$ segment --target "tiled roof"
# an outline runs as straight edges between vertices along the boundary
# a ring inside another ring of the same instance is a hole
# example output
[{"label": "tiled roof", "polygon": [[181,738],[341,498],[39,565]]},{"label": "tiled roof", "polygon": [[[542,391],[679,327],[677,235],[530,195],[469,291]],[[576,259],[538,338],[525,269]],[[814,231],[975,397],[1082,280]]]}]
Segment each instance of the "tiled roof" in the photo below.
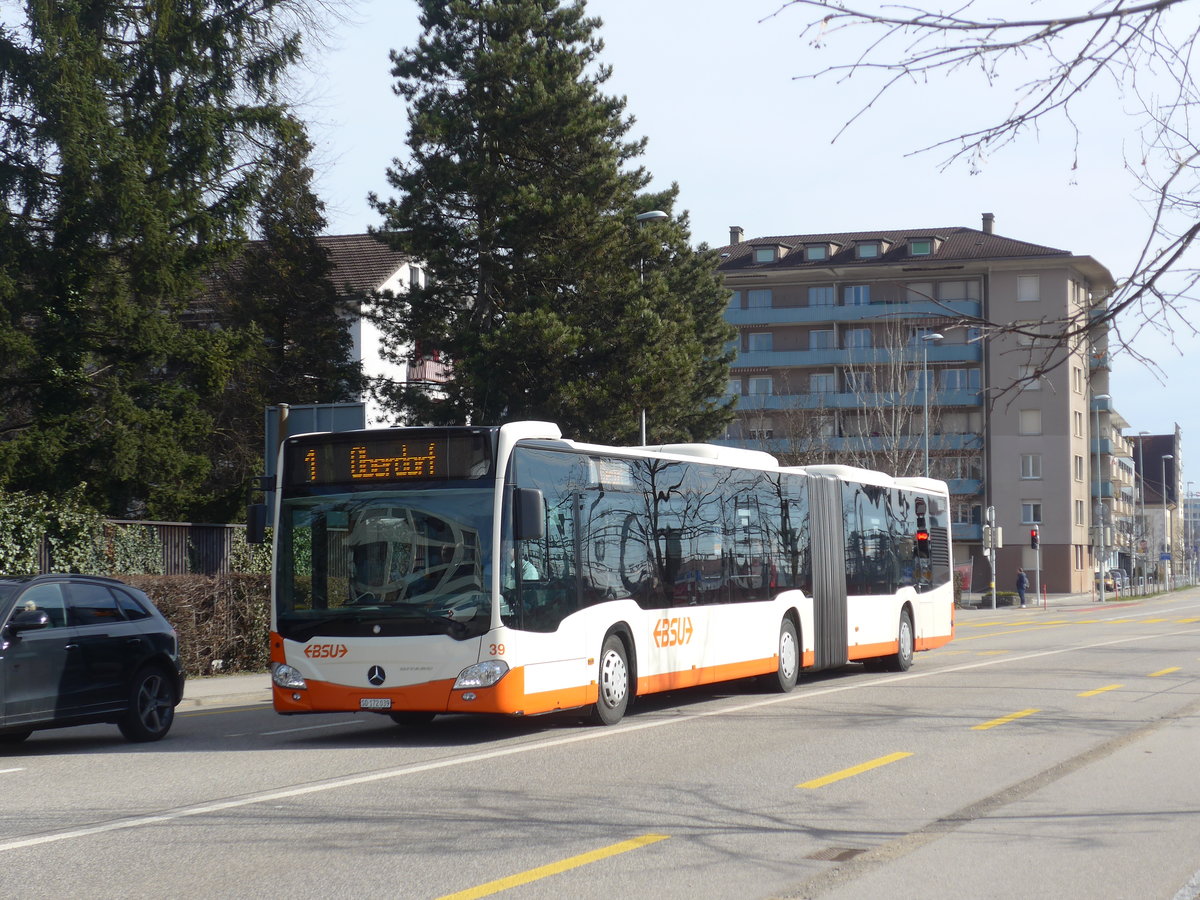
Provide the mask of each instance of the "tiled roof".
[{"label": "tiled roof", "polygon": [[379,289],[409,258],[402,252],[394,249],[374,234],[320,236],[317,240],[328,252],[334,268],[329,277],[340,291],[349,294],[358,294]]},{"label": "tiled roof", "polygon": [[[749,238],[739,243],[717,248],[721,258],[720,271],[746,269],[827,268],[833,266],[873,266],[903,263],[913,265],[954,261],[1062,256],[1072,256],[1069,251],[1042,246],[964,227],[944,227],[868,232],[806,234]],[[778,261],[767,263],[755,263],[752,251],[755,246],[783,245],[789,251]],[[857,259],[855,252],[855,242],[883,240],[892,246],[875,258]],[[932,237],[938,241],[937,249],[932,255],[914,256],[909,253],[908,240]],[[827,259],[806,261],[803,252],[805,244],[840,244]]]}]

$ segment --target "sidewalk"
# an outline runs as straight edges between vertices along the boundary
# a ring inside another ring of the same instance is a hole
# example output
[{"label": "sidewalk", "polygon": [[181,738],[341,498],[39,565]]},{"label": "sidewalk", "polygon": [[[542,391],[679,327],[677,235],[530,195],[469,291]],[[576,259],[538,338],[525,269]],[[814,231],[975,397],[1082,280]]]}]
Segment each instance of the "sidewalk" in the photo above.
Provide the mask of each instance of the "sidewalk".
[{"label": "sidewalk", "polygon": [[266,704],[271,703],[271,688],[270,675],[266,672],[189,678],[185,682],[183,699],[178,707],[179,711],[247,705]]},{"label": "sidewalk", "polygon": [[[1115,596],[1106,592],[1105,602],[1100,605],[1098,596],[1088,592],[1076,593],[1048,594],[1042,599],[1038,599],[1030,592],[1027,603],[1027,609],[1059,608],[1070,607],[1092,607],[1096,608],[1123,605],[1144,599],[1148,595],[1138,594]],[[972,592],[963,595],[960,610],[992,610],[990,593],[978,593]],[[1014,603],[1004,603],[998,597],[996,611],[1007,610],[1020,610],[1020,606]],[[1153,594],[1149,596],[1160,596]]]}]

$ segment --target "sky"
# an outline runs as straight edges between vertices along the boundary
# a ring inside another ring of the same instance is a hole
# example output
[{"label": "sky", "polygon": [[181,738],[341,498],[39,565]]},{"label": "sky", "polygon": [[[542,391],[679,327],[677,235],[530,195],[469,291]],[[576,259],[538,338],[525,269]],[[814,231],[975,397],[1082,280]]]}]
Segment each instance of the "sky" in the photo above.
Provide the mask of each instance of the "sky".
[{"label": "sky", "polygon": [[[768,0],[588,0],[588,14],[602,19],[603,61],[614,70],[603,92],[624,97],[636,121],[630,135],[649,138],[641,164],[655,177],[651,187],[680,186],[679,210],[687,210],[694,244],[726,245],[730,226],[742,226],[747,238],[804,233],[980,226],[982,213],[994,213],[996,234],[1093,257],[1118,277],[1130,269],[1149,219],[1124,168],[1125,158],[1141,152],[1133,125],[1112,94],[1087,99],[1075,112],[1083,138],[1077,154],[1070,130],[1059,122],[1027,135],[983,162],[976,174],[961,163],[942,169],[943,154],[915,150],[1004,118],[1013,99],[1008,90],[1025,74],[1003,67],[994,86],[968,72],[891,92],[846,128],[879,84],[860,75],[847,80],[804,77],[849,57],[850,42],[817,49],[799,35],[815,13]],[[324,34],[325,48],[309,50],[308,71],[298,84],[315,146],[316,191],[327,204],[328,234],[358,233],[382,223],[367,201],[368,192],[391,196],[385,169],[406,151],[407,114],[404,101],[393,93],[388,50],[414,47],[420,34],[417,5],[409,0],[361,0]],[[1140,329],[1132,318],[1117,323],[1135,353],[1116,351],[1110,383],[1114,406],[1130,424],[1128,432],[1170,433],[1179,423],[1185,446],[1200,432],[1200,404],[1187,401],[1200,368],[1192,362],[1200,341],[1187,334]],[[1154,360],[1157,370],[1133,356]]]}]

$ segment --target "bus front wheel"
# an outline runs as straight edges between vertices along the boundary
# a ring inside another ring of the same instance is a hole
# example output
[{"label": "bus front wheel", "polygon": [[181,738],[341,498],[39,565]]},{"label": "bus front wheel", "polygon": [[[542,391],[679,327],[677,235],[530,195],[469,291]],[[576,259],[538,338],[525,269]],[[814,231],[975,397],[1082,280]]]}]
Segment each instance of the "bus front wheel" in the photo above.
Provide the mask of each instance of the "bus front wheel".
[{"label": "bus front wheel", "polygon": [[792,692],[798,682],[800,663],[800,646],[795,624],[791,619],[785,617],[781,623],[777,647],[778,661],[776,673],[763,676],[763,683],[767,689],[782,693]]},{"label": "bus front wheel", "polygon": [[593,719],[596,723],[604,725],[616,725],[623,717],[630,701],[630,680],[626,648],[622,640],[616,635],[609,635],[604,642],[600,657],[598,679],[598,698],[593,711]]},{"label": "bus front wheel", "polygon": [[906,608],[901,614],[898,633],[898,652],[887,660],[889,667],[895,671],[906,671],[911,667],[914,657],[914,630],[911,615]]}]

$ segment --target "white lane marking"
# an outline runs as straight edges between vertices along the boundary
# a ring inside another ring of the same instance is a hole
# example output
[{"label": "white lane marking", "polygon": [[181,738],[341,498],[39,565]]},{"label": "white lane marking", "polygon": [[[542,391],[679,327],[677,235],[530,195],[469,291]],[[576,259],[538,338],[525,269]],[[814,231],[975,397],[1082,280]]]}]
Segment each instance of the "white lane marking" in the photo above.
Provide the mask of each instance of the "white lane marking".
[{"label": "white lane marking", "polygon": [[20,772],[26,769],[23,767],[17,767],[19,768],[0,769],[0,774],[6,774]]},{"label": "white lane marking", "polygon": [[[534,751],[611,738],[622,734],[691,722],[708,717],[739,714],[768,706],[834,694],[876,685],[929,677],[1125,643],[1156,639],[1164,635],[1139,635],[976,662],[921,672],[890,675],[868,680],[757,700],[735,706],[654,720],[635,721],[627,724],[446,759],[414,764],[358,775],[331,779],[310,784],[258,793],[243,797],[169,810],[159,814],[122,819],[70,830],[8,841],[0,843],[0,853],[111,832],[165,823],[196,816],[278,801],[453,767],[498,759]],[[1200,628],[1188,628],[1174,633],[1200,632]]]}]

